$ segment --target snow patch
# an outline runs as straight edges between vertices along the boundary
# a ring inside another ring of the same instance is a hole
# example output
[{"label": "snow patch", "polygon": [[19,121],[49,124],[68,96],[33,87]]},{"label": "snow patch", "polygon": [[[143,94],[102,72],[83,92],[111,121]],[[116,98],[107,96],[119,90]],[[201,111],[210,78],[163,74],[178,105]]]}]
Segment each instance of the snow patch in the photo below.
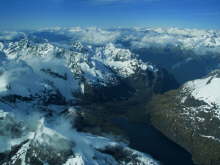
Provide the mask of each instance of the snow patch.
[{"label": "snow patch", "polygon": [[205,102],[209,104],[210,105],[216,104],[216,105],[220,106],[220,92],[219,94],[220,88],[220,78],[217,76],[213,76],[209,77],[197,80],[192,81],[186,84],[185,87],[190,89],[192,91],[191,93],[193,97],[197,99]]}]

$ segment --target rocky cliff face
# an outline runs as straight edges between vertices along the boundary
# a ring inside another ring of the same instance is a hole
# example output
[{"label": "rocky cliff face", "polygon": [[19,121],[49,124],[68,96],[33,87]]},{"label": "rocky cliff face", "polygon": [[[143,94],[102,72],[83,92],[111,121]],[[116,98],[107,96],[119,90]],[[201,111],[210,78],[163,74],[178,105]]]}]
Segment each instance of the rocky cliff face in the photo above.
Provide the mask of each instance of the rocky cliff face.
[{"label": "rocky cliff face", "polygon": [[219,108],[220,102],[219,87],[220,79],[219,75],[220,71],[219,70],[215,70],[205,77],[197,80],[191,81],[183,85],[180,89],[168,92],[164,95],[161,95],[154,98],[152,102],[152,107],[151,111],[152,123],[167,136],[185,148],[192,153],[192,157],[196,164],[203,165],[218,165],[220,162],[220,144],[219,137],[220,139],[219,128],[220,121],[219,114],[220,110]]}]

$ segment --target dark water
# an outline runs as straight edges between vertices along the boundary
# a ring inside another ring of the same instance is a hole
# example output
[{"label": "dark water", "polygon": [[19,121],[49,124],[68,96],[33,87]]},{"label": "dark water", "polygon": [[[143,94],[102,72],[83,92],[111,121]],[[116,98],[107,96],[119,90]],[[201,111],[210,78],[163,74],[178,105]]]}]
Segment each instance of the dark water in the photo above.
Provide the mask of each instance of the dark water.
[{"label": "dark water", "polygon": [[127,120],[123,118],[117,118],[119,119],[114,119],[113,122],[115,124],[124,130],[130,138],[130,147],[150,155],[155,159],[160,161],[162,165],[194,165],[191,158],[191,154],[190,154],[185,150],[167,138],[152,126],[150,125],[139,123],[132,123]]}]

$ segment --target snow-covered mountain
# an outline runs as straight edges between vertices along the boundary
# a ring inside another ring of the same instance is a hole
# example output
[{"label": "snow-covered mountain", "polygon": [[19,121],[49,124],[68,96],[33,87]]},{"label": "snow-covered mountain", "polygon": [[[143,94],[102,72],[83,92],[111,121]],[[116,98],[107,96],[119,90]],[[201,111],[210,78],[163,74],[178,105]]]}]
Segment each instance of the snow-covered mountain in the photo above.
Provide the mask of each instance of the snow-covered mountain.
[{"label": "snow-covered mountain", "polygon": [[[105,99],[111,99],[106,95],[107,91],[100,90],[100,87],[104,88],[115,87],[121,88],[126,86],[130,86],[130,88],[124,88],[123,92],[117,93],[110,97],[115,97],[124,98],[130,94],[133,89],[132,83],[123,85],[121,84],[126,82],[123,80],[133,77],[140,77],[137,75],[144,75],[153,81],[159,81],[161,72],[154,66],[148,62],[144,62],[138,58],[138,55],[134,54],[128,49],[122,48],[112,43],[108,43],[105,45],[98,46],[93,44],[93,45],[84,44],[78,41],[71,41],[70,43],[54,42],[50,42],[45,39],[42,40],[32,36],[16,41],[11,42],[5,41],[2,45],[2,57],[11,60],[20,60],[27,61],[33,57],[41,57],[42,61],[53,58],[57,59],[61,59],[66,67],[70,69],[74,76],[80,83],[80,85],[84,94],[89,96],[94,95],[94,90],[90,91],[91,87],[95,90],[95,95],[99,95],[100,100],[105,97]],[[150,72],[154,75],[151,77],[145,73]],[[143,82],[146,86],[151,85],[149,82]],[[48,72],[52,69],[48,69],[43,69]],[[163,86],[161,83],[161,89],[165,90]],[[34,63],[40,63],[38,62],[31,62]],[[111,89],[109,93],[112,93]]]},{"label": "snow-covered mountain", "polygon": [[[108,164],[125,164],[129,165],[140,164],[147,165],[160,164],[148,155],[139,152],[128,147],[128,145],[113,138],[108,138],[77,131],[75,126],[76,122],[75,120],[83,108],[83,103],[86,99],[85,95],[86,95],[94,89],[110,88],[115,90],[122,89],[131,92],[129,87],[121,85],[123,81],[132,77],[141,75],[147,79],[142,82],[148,87],[153,89],[156,85],[156,82],[162,79],[159,75],[163,72],[154,66],[138,59],[136,55],[132,53],[127,49],[122,49],[110,43],[103,46],[84,45],[79,42],[72,42],[72,44],[52,43],[35,39],[25,38],[11,41],[5,39],[1,44],[0,90],[0,164],[5,165],[22,165],[31,164],[42,165],[46,164],[50,165],[55,164],[61,165]],[[119,99],[107,93],[105,97],[108,96],[113,99]],[[98,95],[97,90],[93,95]],[[135,86],[133,86],[134,90],[132,96],[135,92]],[[114,95],[125,95],[119,93]],[[86,96],[91,99],[91,95]],[[153,85],[150,81],[155,82]]]},{"label": "snow-covered mountain", "polygon": [[[42,165],[47,164],[72,165],[79,165],[92,164],[100,165],[107,164],[105,165],[131,164],[158,165],[159,163],[153,160],[150,156],[131,149],[125,144],[113,141],[112,139],[96,136],[86,133],[80,133],[73,129],[71,124],[68,122],[68,118],[63,119],[57,116],[51,117],[50,120],[44,121],[43,115],[35,113],[35,115],[13,115],[9,112],[1,111],[0,112],[0,122],[1,124],[0,129],[1,133],[0,140],[1,144],[0,153],[0,163],[3,165],[12,165],[17,164],[21,165],[32,164]],[[69,109],[69,115],[76,113],[74,109]]]},{"label": "snow-covered mountain", "polygon": [[[84,45],[97,46],[105,46],[112,43],[118,47],[128,49],[133,53],[139,55],[139,59],[141,59],[145,62],[150,62],[165,68],[174,75],[177,80],[182,84],[190,80],[199,78],[207,74],[214,69],[219,69],[220,53],[220,34],[219,30],[205,30],[191,29],[169,28],[114,28],[110,29],[90,28],[82,28],[78,27],[70,28],[60,28],[58,27],[26,32],[0,32],[0,41],[7,43],[11,41],[18,41],[22,39],[27,39],[38,43],[47,42],[55,44],[64,47],[69,47],[74,42],[78,41]],[[187,73],[181,76],[182,72]]]},{"label": "snow-covered mountain", "polygon": [[1,81],[0,92],[0,134],[0,159],[0,164],[4,165],[11,164],[17,164],[21,165],[28,164],[52,164],[67,165],[100,164],[100,165],[107,164],[159,164],[149,156],[128,148],[126,144],[114,141],[114,140],[85,133],[77,132],[74,128],[74,118],[78,112],[72,105],[78,101],[77,93],[82,93],[82,88],[79,81],[75,78],[70,70],[64,64],[63,59],[46,58],[30,56],[32,57],[27,57],[22,60],[18,59],[14,60],[9,59],[2,61],[0,81]]},{"label": "snow-covered mountain", "polygon": [[[220,85],[219,87],[220,79],[220,71],[218,70],[214,70],[216,71],[213,71],[207,76],[201,79],[196,80],[186,83],[183,90],[187,92],[188,91],[190,92],[192,96],[196,99],[204,102],[207,103],[208,106],[213,106],[215,105],[216,107],[220,106],[220,95],[218,91],[219,91]],[[184,103],[184,100],[183,101]]]},{"label": "snow-covered mountain", "polygon": [[4,45],[2,43],[2,52],[6,55],[8,59],[20,59],[24,60],[27,58],[34,56],[63,58],[66,66],[70,68],[74,75],[80,75],[89,83],[96,83],[104,85],[108,85],[105,83],[117,83],[117,77],[125,78],[130,76],[138,70],[142,70],[144,71],[148,70],[152,70],[158,71],[151,64],[144,63],[140,60],[132,53],[127,49],[123,49],[115,47],[115,45],[111,43],[101,47],[93,47],[89,45],[83,45],[79,42],[75,42],[70,45],[59,45],[47,42],[37,43],[27,39],[23,39],[16,42],[10,42]]},{"label": "snow-covered mountain", "polygon": [[[125,115],[125,111],[137,109],[137,105],[142,102],[140,107],[145,108],[145,103],[156,93],[161,94],[169,90],[178,88],[178,84],[173,77],[165,70],[152,64],[154,62],[170,70],[178,75],[188,68],[188,64],[198,67],[203,74],[197,73],[189,78],[199,77],[208,71],[219,67],[220,32],[211,30],[195,30],[171,28],[167,29],[161,28],[133,28],[127,29],[119,28],[113,29],[83,28],[55,28],[51,29],[42,29],[37,31],[19,32],[0,32],[0,160],[0,164],[9,165],[13,164],[20,165],[32,164],[41,165],[51,165],[56,163],[62,165],[76,165],[93,164],[99,165],[108,164],[125,164],[129,165],[142,164],[160,164],[147,155],[134,150],[111,133],[111,138],[104,137],[108,132],[95,131],[96,135],[91,134],[92,127],[97,127],[102,131],[96,121],[109,123],[106,116],[116,114]],[[187,83],[174,94],[169,95],[165,94],[167,100],[165,109],[171,104],[171,108],[161,113],[161,108],[153,113],[157,122],[161,121],[157,114],[173,113],[173,106],[181,106],[180,112],[175,110],[175,120],[166,118],[162,131],[166,125],[165,134],[172,132],[175,137],[176,133],[169,130],[183,129],[187,130],[190,124],[189,135],[196,133],[197,137],[205,138],[209,140],[218,139],[218,132],[214,131],[218,122],[219,97],[216,88],[220,76],[217,71],[205,78]],[[84,123],[90,127],[80,130],[85,132],[79,132],[78,125],[85,126],[81,124],[90,118],[93,124]],[[179,119],[186,124],[187,128],[172,126]],[[203,121],[207,122],[214,128],[210,131],[203,126]],[[210,65],[201,65],[207,59],[211,60]],[[180,144],[186,139],[179,140],[172,138]],[[160,107],[160,97],[155,104]],[[195,155],[188,146],[184,148],[188,148],[198,162]],[[115,112],[107,112],[108,108]],[[193,63],[199,61],[199,66]],[[195,130],[199,129],[199,135]],[[187,134],[187,131],[180,131]],[[83,118],[80,123],[79,118]]]},{"label": "snow-covered mountain", "polygon": [[159,129],[166,135],[184,147],[190,152],[192,153],[193,158],[197,164],[202,164],[206,165],[219,164],[220,141],[219,127],[220,121],[220,96],[219,92],[220,84],[220,70],[215,70],[208,75],[200,79],[194,80],[186,83],[178,90],[169,92],[163,96],[155,98],[157,100],[157,104],[152,110],[152,119],[155,126]]}]

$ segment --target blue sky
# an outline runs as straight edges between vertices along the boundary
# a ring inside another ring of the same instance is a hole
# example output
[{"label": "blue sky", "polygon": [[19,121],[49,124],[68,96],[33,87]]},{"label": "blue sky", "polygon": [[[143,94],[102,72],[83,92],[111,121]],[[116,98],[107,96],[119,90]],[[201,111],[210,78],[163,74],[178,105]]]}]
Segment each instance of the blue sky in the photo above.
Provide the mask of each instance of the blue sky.
[{"label": "blue sky", "polygon": [[0,29],[31,29],[49,27],[60,26],[65,27],[76,26],[89,27],[87,26],[108,27],[115,27],[119,26],[124,27],[142,26],[171,27],[178,27],[197,28],[220,29],[220,0],[0,0]]}]

